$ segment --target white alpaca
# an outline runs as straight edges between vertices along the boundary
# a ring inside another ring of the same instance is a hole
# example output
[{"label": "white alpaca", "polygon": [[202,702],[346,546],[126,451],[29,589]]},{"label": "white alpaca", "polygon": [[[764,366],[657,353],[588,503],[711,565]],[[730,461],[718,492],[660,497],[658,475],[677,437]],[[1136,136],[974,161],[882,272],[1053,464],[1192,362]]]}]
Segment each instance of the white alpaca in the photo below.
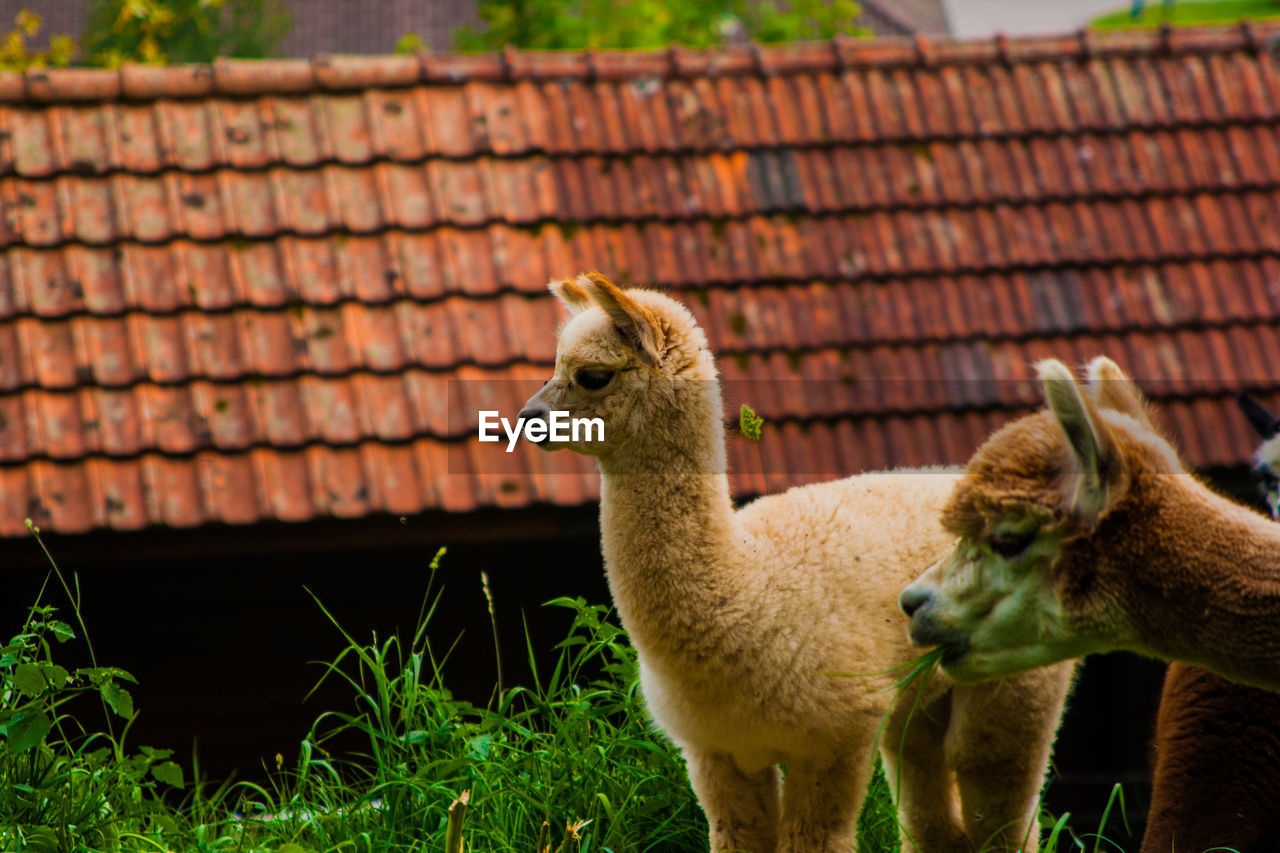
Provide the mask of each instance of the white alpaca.
[{"label": "white alpaca", "polygon": [[[603,442],[547,442],[597,457],[602,477],[601,528],[609,585],[623,623],[640,654],[643,693],[654,719],[683,750],[694,789],[709,819],[713,851],[849,851],[872,767],[877,727],[890,714],[880,749],[892,785],[899,786],[903,841],[926,851],[1036,848],[1037,799],[1073,667],[1066,663],[990,686],[964,687],[935,677],[903,734],[915,691],[895,700],[891,676],[841,677],[835,673],[878,674],[913,657],[896,603],[900,586],[948,552],[953,542],[937,519],[959,475],[940,470],[870,474],[767,496],[735,512],[725,476],[724,420],[717,373],[703,333],[683,306],[653,291],[621,291],[598,274],[550,285],[574,315],[560,333],[554,377],[527,403],[522,418],[546,418],[551,410],[604,419]],[[786,764],[786,785],[781,787],[778,764]]]}]

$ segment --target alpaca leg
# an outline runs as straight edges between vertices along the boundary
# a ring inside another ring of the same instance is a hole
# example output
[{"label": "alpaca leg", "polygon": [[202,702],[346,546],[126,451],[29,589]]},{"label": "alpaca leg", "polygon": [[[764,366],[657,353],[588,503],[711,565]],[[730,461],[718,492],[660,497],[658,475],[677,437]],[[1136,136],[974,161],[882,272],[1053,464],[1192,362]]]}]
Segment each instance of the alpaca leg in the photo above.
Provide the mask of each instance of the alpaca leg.
[{"label": "alpaca leg", "polygon": [[1076,663],[1069,661],[998,682],[970,686],[958,685],[953,690],[951,723],[946,742],[947,765],[955,772],[961,800],[963,826],[975,850],[1037,850],[1039,841],[1038,817],[1040,798],[1052,746]]},{"label": "alpaca leg", "polygon": [[710,825],[710,848],[712,852],[771,853],[775,852],[779,815],[779,773],[774,765],[754,773],[744,773],[729,755],[721,753],[699,753],[687,748],[685,754],[692,785]]},{"label": "alpaca leg", "polygon": [[912,709],[908,704],[896,710],[881,739],[881,754],[886,777],[897,804],[904,852],[939,853],[954,851],[969,853],[970,847],[960,826],[956,788],[944,760],[944,747],[949,717],[949,697],[945,696],[930,707]]},{"label": "alpaca leg", "polygon": [[778,849],[779,853],[849,853],[854,848],[858,816],[867,790],[871,770],[869,749],[834,755],[823,761],[804,760],[789,762],[783,789],[782,813]]}]

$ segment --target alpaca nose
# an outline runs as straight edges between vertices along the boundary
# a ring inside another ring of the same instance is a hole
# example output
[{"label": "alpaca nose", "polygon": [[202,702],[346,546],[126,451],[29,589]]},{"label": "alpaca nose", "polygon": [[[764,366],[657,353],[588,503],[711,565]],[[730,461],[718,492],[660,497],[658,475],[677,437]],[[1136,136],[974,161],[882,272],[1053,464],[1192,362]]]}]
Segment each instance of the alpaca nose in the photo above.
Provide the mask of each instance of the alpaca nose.
[{"label": "alpaca nose", "polygon": [[908,617],[912,617],[919,609],[932,601],[934,593],[930,590],[920,588],[913,585],[903,589],[899,597],[899,607]]},{"label": "alpaca nose", "polygon": [[[533,420],[548,420],[550,413],[549,409],[543,405],[526,405],[518,414],[518,418],[526,422]],[[535,440],[534,443],[538,444],[545,443],[547,437],[545,434],[541,439]]]}]

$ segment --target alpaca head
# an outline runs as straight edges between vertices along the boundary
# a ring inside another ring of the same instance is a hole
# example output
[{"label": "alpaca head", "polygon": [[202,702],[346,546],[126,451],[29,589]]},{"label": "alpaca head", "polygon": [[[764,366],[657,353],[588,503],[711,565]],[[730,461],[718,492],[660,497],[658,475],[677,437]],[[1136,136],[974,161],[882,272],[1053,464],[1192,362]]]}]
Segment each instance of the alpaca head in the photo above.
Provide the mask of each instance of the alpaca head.
[{"label": "alpaca head", "polygon": [[1270,512],[1273,518],[1280,519],[1280,419],[1272,414],[1252,398],[1242,394],[1238,396],[1237,401],[1253,427],[1263,440],[1254,454],[1254,474],[1262,490]]},{"label": "alpaca head", "polygon": [[525,405],[520,417],[546,419],[551,412],[564,411],[572,418],[599,418],[603,423],[603,441],[541,441],[545,450],[566,448],[606,459],[657,436],[667,435],[684,417],[712,417],[718,430],[723,419],[714,363],[705,336],[688,310],[676,301],[655,291],[620,289],[598,273],[586,273],[572,280],[551,281],[549,288],[570,312],[570,318],[559,333],[554,374]]},{"label": "alpaca head", "polygon": [[1153,427],[1142,396],[1111,360],[1097,357],[1088,367],[1088,383],[1082,387],[1062,362],[1046,361],[1036,365],[1049,408],[1008,424],[991,436],[972,458],[943,515],[943,524],[959,538],[953,552],[902,591],[899,605],[911,617],[910,638],[917,646],[943,646],[943,668],[959,681],[986,680],[1073,657],[1122,641],[1132,630],[1111,604],[1126,566],[1106,559],[1106,540],[1123,535],[1154,475],[1182,473],[1183,469],[1169,443]]}]

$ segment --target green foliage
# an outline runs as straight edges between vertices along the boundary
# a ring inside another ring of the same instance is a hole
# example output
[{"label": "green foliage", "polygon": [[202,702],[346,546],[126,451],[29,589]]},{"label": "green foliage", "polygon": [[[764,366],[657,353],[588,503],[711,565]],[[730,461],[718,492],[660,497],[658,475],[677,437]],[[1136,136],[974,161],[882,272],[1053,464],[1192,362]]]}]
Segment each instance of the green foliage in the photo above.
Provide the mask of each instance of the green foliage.
[{"label": "green foliage", "polygon": [[116,68],[127,61],[151,64],[209,62],[218,56],[257,58],[270,57],[289,28],[291,20],[283,0],[92,0],[82,48],[90,64]]},{"label": "green foliage", "polygon": [[637,48],[660,48],[674,43],[694,47],[708,47],[746,39],[769,43],[861,34],[854,22],[859,6],[852,0],[632,0],[481,0],[478,11],[484,28],[463,27],[453,34],[455,48],[470,51],[496,50],[508,45],[532,49]]},{"label": "green foliage", "polygon": [[761,441],[764,419],[758,416],[753,408],[744,403],[741,407],[739,418],[739,431],[745,437],[755,442]]},{"label": "green foliage", "polygon": [[1158,3],[1138,3],[1131,9],[1126,9],[1104,15],[1093,20],[1089,26],[1098,29],[1152,28],[1168,22],[1177,25],[1197,25],[1234,23],[1244,19],[1262,20],[1280,17],[1280,0],[1200,0],[1196,2]]},{"label": "green foliage", "polygon": [[[456,699],[443,683],[440,664],[433,655],[424,629],[438,597],[413,638],[361,644],[344,632],[348,648],[326,667],[329,676],[346,680],[356,699],[353,711],[323,714],[304,741],[298,770],[271,800],[244,802],[247,814],[312,815],[320,804],[340,806],[341,816],[328,807],[329,821],[273,821],[270,832],[325,850],[357,835],[369,835],[372,850],[412,850],[423,838],[432,838],[431,849],[444,845],[451,806],[461,791],[469,791],[468,848],[535,851],[545,822],[550,828],[575,827],[580,850],[697,849],[707,829],[690,790],[679,753],[651,730],[637,692],[636,655],[622,630],[607,618],[607,609],[564,598],[550,604],[573,612],[572,628],[550,673],[536,673],[533,686],[511,688],[484,708]],[[336,758],[326,749],[334,739],[355,733],[365,747],[354,755]]]},{"label": "green foliage", "polygon": [[411,32],[402,36],[396,43],[393,48],[393,53],[399,55],[411,55],[427,49],[428,45],[419,32]]},{"label": "green foliage", "polygon": [[[533,647],[526,636],[534,683],[499,692],[484,708],[455,697],[444,682],[444,658],[434,653],[426,628],[441,599],[429,586],[440,574],[441,549],[431,562],[427,600],[413,636],[359,642],[324,611],[346,642],[345,649],[325,665],[323,679],[338,678],[350,687],[351,706],[321,714],[301,742],[296,764],[287,768],[281,755],[265,784],[190,782],[168,751],[142,747],[130,755],[110,724],[135,714],[122,683],[133,680],[122,670],[97,665],[72,671],[54,663],[53,650],[73,639],[88,643],[76,596],[51,559],[52,573],[72,603],[78,632],[38,598],[17,636],[0,649],[0,850],[27,853],[101,851],[199,853],[419,853],[423,851],[510,850],[531,853],[603,853],[607,851],[705,852],[708,826],[690,788],[680,753],[652,728],[639,696],[636,652],[607,608],[564,597],[548,604],[566,610],[573,622],[550,671],[537,669]],[[877,770],[859,825],[859,850],[889,853],[898,850],[898,831],[888,785]],[[1045,824],[1054,830],[1047,850],[1086,850],[1064,817]],[[82,727],[86,702],[99,705],[106,732]],[[928,669],[926,657],[902,667],[901,690]],[[177,789],[185,793],[180,804],[162,796]]]},{"label": "green foliage", "polygon": [[23,7],[15,17],[14,26],[0,41],[0,70],[25,71],[32,68],[63,67],[69,65],[76,52],[75,40],[64,34],[55,34],[50,37],[48,47],[44,50],[30,50],[27,41],[37,35],[42,25],[41,16]]},{"label": "green foliage", "polygon": [[0,649],[0,849],[20,851],[118,850],[123,827],[149,824],[154,816],[166,812],[160,795],[163,787],[183,788],[183,773],[167,751],[143,747],[135,754],[127,754],[122,740],[103,732],[89,733],[66,711],[69,704],[84,708],[84,699],[98,697],[109,712],[128,721],[134,716],[129,693],[120,684],[133,678],[121,669],[93,666],[70,671],[54,662],[53,647],[74,638],[73,628],[56,618],[55,608],[36,602],[18,634]]}]

